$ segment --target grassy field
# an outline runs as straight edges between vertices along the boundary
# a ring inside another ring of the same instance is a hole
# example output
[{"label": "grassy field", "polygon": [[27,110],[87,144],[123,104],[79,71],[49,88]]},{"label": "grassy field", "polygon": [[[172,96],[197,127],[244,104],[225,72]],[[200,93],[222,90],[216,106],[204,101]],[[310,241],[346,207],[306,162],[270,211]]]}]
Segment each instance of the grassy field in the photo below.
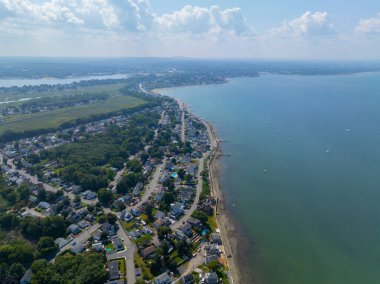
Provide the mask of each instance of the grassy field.
[{"label": "grassy field", "polygon": [[118,84],[101,85],[88,87],[74,89],[70,89],[61,91],[55,90],[57,91],[39,92],[29,93],[27,94],[10,92],[4,93],[0,93],[0,102],[7,101],[17,101],[21,99],[30,98],[54,97],[61,96],[73,95],[84,94],[106,94],[111,96],[120,95],[119,89],[125,86],[125,84],[120,83]]},{"label": "grassy field", "polygon": [[121,259],[117,259],[118,263],[118,268],[121,273],[122,276],[126,276],[126,264],[125,264],[126,262],[124,258],[119,258]]},{"label": "grassy field", "polygon": [[140,255],[136,252],[134,258],[135,265],[136,265],[142,269],[143,277],[146,280],[153,279],[154,277],[150,271],[150,270],[147,263],[146,263]]},{"label": "grassy field", "polygon": [[5,117],[5,122],[0,125],[0,134],[7,130],[11,130],[17,132],[28,130],[43,129],[57,127],[66,122],[74,120],[78,118],[83,118],[97,114],[104,114],[124,109],[134,108],[145,103],[145,101],[134,97],[128,96],[115,95],[106,100],[80,106],[71,107],[50,111],[31,114],[16,115]]}]

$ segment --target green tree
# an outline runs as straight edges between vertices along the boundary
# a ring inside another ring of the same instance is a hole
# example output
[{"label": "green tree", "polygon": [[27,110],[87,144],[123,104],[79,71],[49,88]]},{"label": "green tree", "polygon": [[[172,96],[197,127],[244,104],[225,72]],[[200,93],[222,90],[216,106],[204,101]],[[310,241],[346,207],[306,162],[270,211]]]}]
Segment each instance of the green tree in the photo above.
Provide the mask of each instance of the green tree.
[{"label": "green tree", "polygon": [[176,243],[176,247],[178,251],[181,255],[186,255],[184,256],[190,257],[192,252],[192,248],[191,247],[186,241],[181,240]]},{"label": "green tree", "polygon": [[153,212],[153,206],[151,204],[147,204],[145,207],[145,212],[149,219],[150,220],[152,221],[154,219]]},{"label": "green tree", "polygon": [[204,213],[200,211],[196,210],[192,213],[191,217],[192,216],[194,218],[199,219],[204,225],[207,221],[208,219],[208,216]]},{"label": "green tree", "polygon": [[178,170],[177,173],[180,179],[183,180],[184,180],[186,173],[186,171],[185,170],[181,168],[181,169]]},{"label": "green tree", "polygon": [[47,199],[47,191],[44,189],[39,189],[37,193],[37,199],[40,201],[46,201]]},{"label": "green tree", "polygon": [[129,171],[136,173],[138,173],[142,171],[142,166],[139,160],[135,159],[131,160],[129,160],[126,164]]},{"label": "green tree", "polygon": [[106,219],[107,217],[107,222],[112,225],[113,225],[117,222],[117,218],[116,215],[112,214],[113,213],[108,213]]},{"label": "green tree", "polygon": [[108,205],[114,200],[112,192],[109,190],[103,188],[98,191],[98,200],[103,204]]},{"label": "green tree", "polygon": [[207,265],[210,270],[214,272],[216,272],[221,266],[220,262],[217,260],[215,260],[211,262]]},{"label": "green tree", "polygon": [[23,266],[19,263],[14,263],[10,266],[9,271],[9,275],[14,276],[19,280],[21,279],[25,272],[25,270]]},{"label": "green tree", "polygon": [[157,232],[159,240],[162,240],[167,239],[168,235],[172,232],[171,228],[166,226],[163,226],[159,227]]},{"label": "green tree", "polygon": [[17,227],[19,224],[19,220],[17,215],[13,213],[7,213],[0,215],[0,225],[2,228],[9,229]]},{"label": "green tree", "polygon": [[37,245],[37,249],[39,253],[43,256],[45,256],[57,250],[58,246],[59,245],[55,244],[53,238],[49,237],[41,237],[38,242]]},{"label": "green tree", "polygon": [[32,264],[31,269],[33,273],[37,273],[39,271],[45,269],[47,265],[47,261],[44,259],[37,259],[39,260],[35,260]]},{"label": "green tree", "polygon": [[81,197],[78,195],[77,194],[74,198],[74,203],[80,203],[81,201]]}]

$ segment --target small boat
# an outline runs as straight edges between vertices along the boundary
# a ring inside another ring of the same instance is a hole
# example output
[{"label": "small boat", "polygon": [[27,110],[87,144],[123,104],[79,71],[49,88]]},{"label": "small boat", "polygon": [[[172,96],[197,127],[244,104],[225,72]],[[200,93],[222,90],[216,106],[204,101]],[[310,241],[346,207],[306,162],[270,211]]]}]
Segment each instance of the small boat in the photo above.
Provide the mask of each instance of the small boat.
[{"label": "small boat", "polygon": [[351,132],[351,130],[350,129],[346,129],[346,132]]},{"label": "small boat", "polygon": [[268,172],[268,170],[266,169],[264,169],[264,172]]},{"label": "small boat", "polygon": [[330,153],[330,150],[326,150],[326,153]]}]

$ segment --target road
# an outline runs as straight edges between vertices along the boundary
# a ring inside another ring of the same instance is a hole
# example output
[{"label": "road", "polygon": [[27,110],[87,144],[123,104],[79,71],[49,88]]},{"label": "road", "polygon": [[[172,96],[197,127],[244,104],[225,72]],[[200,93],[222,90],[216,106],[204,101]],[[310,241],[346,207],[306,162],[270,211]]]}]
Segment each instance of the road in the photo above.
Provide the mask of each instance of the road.
[{"label": "road", "polygon": [[[119,227],[118,234],[120,238],[122,238],[127,249],[124,251],[113,254],[106,255],[108,259],[122,258],[120,257],[126,258],[127,283],[136,283],[135,270],[134,259],[134,255],[137,250],[136,246],[130,239],[119,220],[118,222]],[[164,163],[157,166],[150,182],[147,187],[147,188],[139,202],[133,206],[128,207],[125,209],[129,211],[134,208],[137,208],[147,201],[157,186],[161,172],[161,169],[164,165]],[[109,208],[103,208],[105,213],[113,213]]]},{"label": "road", "polygon": [[101,225],[99,224],[94,224],[94,225],[81,232],[81,233],[68,243],[64,246],[59,249],[57,253],[58,254],[66,250],[71,248],[73,246],[72,243],[74,242],[77,244],[81,243],[85,243],[89,238]]},{"label": "road", "polygon": [[128,210],[130,210],[133,208],[137,208],[147,201],[154,191],[158,185],[158,183],[161,173],[161,168],[163,168],[165,164],[164,163],[166,162],[163,162],[163,163],[157,166],[151,180],[148,185],[143,195],[138,203],[133,206],[129,207]]},{"label": "road", "polygon": [[[136,281],[135,269],[134,258],[135,253],[137,249],[136,245],[132,242],[124,229],[120,221],[117,221],[117,225],[119,226],[119,229],[117,233],[118,235],[123,241],[126,248],[124,251],[119,252],[112,254],[107,254],[107,259],[125,258],[126,260],[127,283],[130,284],[134,284]],[[113,213],[110,209],[106,208],[104,208],[104,212],[107,214],[108,213]]]},{"label": "road", "polygon": [[182,111],[181,120],[181,142],[184,143],[186,142],[186,128],[185,111],[183,107]]},{"label": "road", "polygon": [[194,211],[196,210],[199,200],[202,189],[202,174],[204,167],[204,157],[202,157],[199,161],[197,177],[198,181],[196,188],[196,195],[193,203],[190,209],[186,211],[185,215],[182,216],[177,222],[172,225],[171,226],[172,231],[173,231],[179,228],[180,226],[188,221]]},{"label": "road", "polygon": [[[46,191],[52,192],[56,193],[59,189],[48,184],[40,182],[36,176],[33,176],[27,173],[25,170],[21,169],[16,169],[16,168],[13,162],[13,159],[9,159],[11,160],[8,160],[8,164],[11,168],[15,170],[21,175],[28,179],[31,183],[36,184],[42,184]],[[91,205],[95,205],[98,201],[98,199],[96,198],[92,200],[87,200],[82,198],[81,201],[86,204]],[[70,192],[63,191],[64,195],[68,197],[72,200],[74,199],[76,195]]]},{"label": "road", "polygon": [[180,283],[180,281],[181,277],[182,277],[193,272],[195,268],[196,268],[203,264],[205,259],[203,255],[204,249],[204,248],[207,244],[205,243],[203,244],[202,244],[200,248],[200,252],[198,252],[196,256],[191,258],[188,263],[183,265],[184,266],[179,267],[180,277],[173,283]]}]

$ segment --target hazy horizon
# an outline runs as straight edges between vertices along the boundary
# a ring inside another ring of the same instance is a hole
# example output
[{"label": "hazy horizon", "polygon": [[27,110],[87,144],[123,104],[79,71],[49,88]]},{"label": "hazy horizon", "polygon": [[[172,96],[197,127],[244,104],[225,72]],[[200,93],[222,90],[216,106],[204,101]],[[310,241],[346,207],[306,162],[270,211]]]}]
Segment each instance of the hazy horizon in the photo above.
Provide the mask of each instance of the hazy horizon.
[{"label": "hazy horizon", "polygon": [[231,2],[224,0],[217,1],[181,0],[171,3],[160,1],[136,0],[120,1],[108,0],[100,1],[60,0],[62,1],[42,0],[37,1],[25,0],[16,1],[0,0],[0,34],[2,41],[0,48],[0,56],[88,57],[165,57],[228,58],[232,59],[241,58],[275,60],[367,60],[380,59],[380,2],[372,0],[366,0],[357,5],[357,2],[340,0],[332,2],[327,0],[306,2],[298,0],[289,3],[279,3],[273,0],[254,3],[242,0]]}]

